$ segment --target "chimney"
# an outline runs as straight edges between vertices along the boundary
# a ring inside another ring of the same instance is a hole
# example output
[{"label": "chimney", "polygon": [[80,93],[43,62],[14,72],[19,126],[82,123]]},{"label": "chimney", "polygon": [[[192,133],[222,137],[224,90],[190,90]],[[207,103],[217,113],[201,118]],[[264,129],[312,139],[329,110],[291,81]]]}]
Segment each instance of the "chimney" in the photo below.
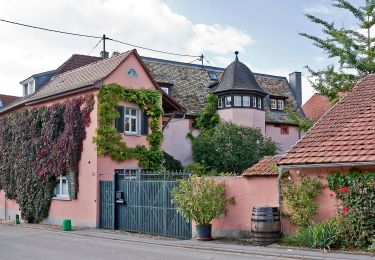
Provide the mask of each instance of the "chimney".
[{"label": "chimney", "polygon": [[101,51],[100,54],[101,58],[103,59],[107,59],[109,56],[109,52],[105,51],[106,52]]},{"label": "chimney", "polygon": [[289,74],[289,84],[292,89],[298,105],[302,106],[302,87],[301,72],[294,72]]}]

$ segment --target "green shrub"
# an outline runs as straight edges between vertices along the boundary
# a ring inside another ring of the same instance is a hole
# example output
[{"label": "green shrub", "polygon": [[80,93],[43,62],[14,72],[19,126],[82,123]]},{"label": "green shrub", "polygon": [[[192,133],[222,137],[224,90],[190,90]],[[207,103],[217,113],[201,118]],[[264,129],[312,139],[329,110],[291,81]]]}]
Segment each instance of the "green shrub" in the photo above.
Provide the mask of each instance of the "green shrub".
[{"label": "green shrub", "polygon": [[373,236],[371,245],[369,246],[368,250],[373,251],[375,252],[375,236]]},{"label": "green shrub", "polygon": [[174,157],[167,153],[163,151],[163,160],[162,164],[164,169],[168,171],[172,171],[174,172],[179,171],[183,171],[184,168],[183,167],[180,161],[175,159]]},{"label": "green shrub", "polygon": [[282,239],[282,243],[287,245],[298,246],[303,246],[312,248],[329,249],[338,247],[341,243],[339,234],[338,225],[336,224],[336,220],[332,220],[313,224],[305,228],[301,228],[296,234],[291,236],[287,236]]},{"label": "green shrub", "polygon": [[226,198],[225,193],[225,185],[216,183],[214,179],[205,177],[199,177],[193,176],[188,179],[178,181],[178,185],[172,191],[173,204],[174,202],[177,207],[177,211],[188,221],[192,219],[200,225],[207,225],[214,219],[224,214],[228,205],[234,204],[234,198]]},{"label": "green shrub", "polygon": [[345,236],[345,246],[350,247],[356,247],[367,248],[372,243],[372,239],[375,235],[375,172],[355,170],[350,170],[349,173],[334,173],[327,178],[329,187],[335,193],[338,204],[338,211],[344,225],[343,225]]},{"label": "green shrub", "polygon": [[241,126],[228,122],[223,122],[211,129],[206,130],[202,130],[201,134],[197,137],[192,139],[192,144],[193,158],[195,162],[199,163],[209,170],[214,170],[218,172],[230,172],[240,174],[246,169],[259,161],[263,157],[269,155],[276,155],[278,147],[275,142],[268,138],[264,137],[259,129],[252,128]]},{"label": "green shrub", "polygon": [[308,227],[312,222],[313,218],[317,211],[318,206],[315,200],[320,191],[322,187],[320,180],[313,178],[306,177],[302,177],[299,183],[291,180],[285,177],[282,182],[282,196],[284,200],[285,207],[283,209],[283,215],[287,216],[294,225],[299,229]]}]

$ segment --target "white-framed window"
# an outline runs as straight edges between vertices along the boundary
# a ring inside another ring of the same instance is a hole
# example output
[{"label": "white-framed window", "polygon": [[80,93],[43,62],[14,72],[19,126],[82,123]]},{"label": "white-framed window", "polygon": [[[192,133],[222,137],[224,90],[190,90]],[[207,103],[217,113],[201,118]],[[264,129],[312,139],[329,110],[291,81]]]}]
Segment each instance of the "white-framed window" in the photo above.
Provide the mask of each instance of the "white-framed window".
[{"label": "white-framed window", "polygon": [[167,94],[169,94],[169,88],[167,87],[161,87],[162,90]]},{"label": "white-framed window", "polygon": [[277,100],[275,99],[271,99],[271,109],[275,110],[276,108],[277,110]]},{"label": "white-framed window", "polygon": [[23,87],[24,96],[25,96],[34,92],[35,92],[35,82],[34,80],[30,80],[30,81],[24,84]]},{"label": "white-framed window", "polygon": [[56,180],[56,185],[54,189],[54,197],[57,198],[62,198],[69,199],[69,185],[68,178],[65,176],[60,175]]},{"label": "white-framed window", "polygon": [[225,107],[231,107],[231,103],[232,97],[230,96],[226,96],[225,99]]},{"label": "white-framed window", "polygon": [[242,105],[242,97],[240,96],[234,96],[234,106],[237,107],[241,107]]},{"label": "white-framed window", "polygon": [[253,97],[253,107],[256,108],[257,106],[257,98],[255,97]]},{"label": "white-framed window", "polygon": [[280,110],[284,110],[284,100],[280,100],[276,101],[278,102],[278,109]]},{"label": "white-framed window", "polygon": [[262,98],[258,98],[258,108],[261,109],[262,107]]},{"label": "white-framed window", "polygon": [[250,107],[250,96],[243,96],[243,106],[246,107]]},{"label": "white-framed window", "polygon": [[224,106],[224,98],[222,97],[221,96],[218,100],[218,108],[223,108]]},{"label": "white-framed window", "polygon": [[139,133],[139,109],[130,107],[125,107],[125,113],[124,117],[125,121],[125,134],[138,135]]}]

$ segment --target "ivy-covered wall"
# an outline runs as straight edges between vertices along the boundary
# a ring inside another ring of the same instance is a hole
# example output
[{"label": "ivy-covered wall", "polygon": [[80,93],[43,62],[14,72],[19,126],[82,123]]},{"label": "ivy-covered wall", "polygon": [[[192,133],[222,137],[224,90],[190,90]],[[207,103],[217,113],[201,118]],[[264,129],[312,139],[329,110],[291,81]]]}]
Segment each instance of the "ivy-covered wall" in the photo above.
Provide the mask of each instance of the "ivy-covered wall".
[{"label": "ivy-covered wall", "polygon": [[[78,165],[81,157],[82,143],[86,136],[85,128],[90,124],[90,116],[94,103],[94,97],[90,95],[70,100],[49,106],[28,109],[13,113],[1,119],[0,128],[0,188],[5,191],[9,199],[15,199],[21,209],[21,217],[28,222],[38,222],[47,217],[51,202],[56,177],[60,175],[68,175],[69,179],[78,178]],[[72,199],[76,195],[79,181],[75,180],[76,188],[70,191]]]}]

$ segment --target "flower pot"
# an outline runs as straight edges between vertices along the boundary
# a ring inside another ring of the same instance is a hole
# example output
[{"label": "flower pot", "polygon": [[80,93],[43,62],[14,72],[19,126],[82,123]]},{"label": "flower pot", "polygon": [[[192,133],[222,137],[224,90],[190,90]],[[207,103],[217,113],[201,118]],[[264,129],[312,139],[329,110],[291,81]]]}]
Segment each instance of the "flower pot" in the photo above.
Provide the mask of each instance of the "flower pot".
[{"label": "flower pot", "polygon": [[198,225],[196,226],[197,236],[197,240],[206,241],[208,241],[213,240],[212,235],[211,237],[212,229],[212,225],[210,224],[206,225]]}]

